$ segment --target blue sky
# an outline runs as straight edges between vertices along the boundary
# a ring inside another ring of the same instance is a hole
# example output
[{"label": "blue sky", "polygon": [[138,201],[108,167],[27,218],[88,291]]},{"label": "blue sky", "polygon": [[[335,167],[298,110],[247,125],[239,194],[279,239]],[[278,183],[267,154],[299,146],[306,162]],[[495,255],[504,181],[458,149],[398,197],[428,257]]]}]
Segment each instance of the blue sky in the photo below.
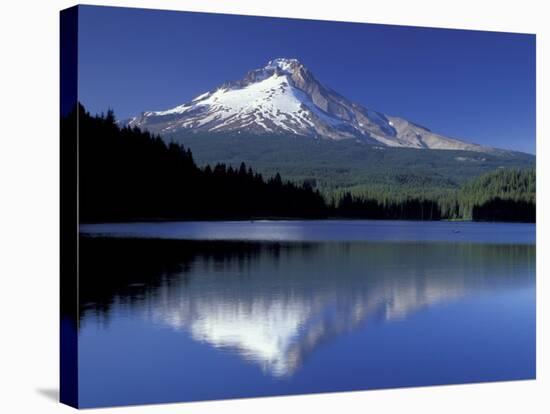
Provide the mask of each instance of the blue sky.
[{"label": "blue sky", "polygon": [[481,144],[535,153],[535,35],[315,21],[135,9],[85,6],[80,8],[79,27],[79,99],[93,114],[113,107],[118,118],[125,118],[147,110],[162,110],[184,103],[201,93],[216,87],[225,81],[242,78],[248,70],[264,66],[270,60],[277,57],[298,58],[311,70],[319,81],[350,99],[374,110],[408,119],[442,134]]}]

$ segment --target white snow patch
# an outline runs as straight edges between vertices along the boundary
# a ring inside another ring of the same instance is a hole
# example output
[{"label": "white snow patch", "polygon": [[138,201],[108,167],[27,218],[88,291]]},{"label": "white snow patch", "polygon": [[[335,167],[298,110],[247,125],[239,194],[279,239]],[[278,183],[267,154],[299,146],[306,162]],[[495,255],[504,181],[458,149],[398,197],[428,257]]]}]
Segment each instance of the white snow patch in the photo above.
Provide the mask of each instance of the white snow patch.
[{"label": "white snow patch", "polygon": [[[305,93],[291,86],[287,74],[275,74],[260,81],[252,83],[243,88],[233,89],[221,88],[213,92],[208,92],[197,97],[191,103],[183,105],[164,111],[152,112],[156,115],[181,114],[192,110],[205,109],[194,116],[190,114],[183,126],[188,127],[200,127],[212,122],[217,122],[210,130],[216,130],[240,121],[248,121],[251,116],[253,121],[267,132],[273,132],[273,129],[266,125],[266,119],[278,127],[296,134],[315,125],[310,118],[312,114],[332,127],[343,122],[330,116],[315,106]],[[276,64],[286,67],[292,63],[291,61],[281,61]]]}]

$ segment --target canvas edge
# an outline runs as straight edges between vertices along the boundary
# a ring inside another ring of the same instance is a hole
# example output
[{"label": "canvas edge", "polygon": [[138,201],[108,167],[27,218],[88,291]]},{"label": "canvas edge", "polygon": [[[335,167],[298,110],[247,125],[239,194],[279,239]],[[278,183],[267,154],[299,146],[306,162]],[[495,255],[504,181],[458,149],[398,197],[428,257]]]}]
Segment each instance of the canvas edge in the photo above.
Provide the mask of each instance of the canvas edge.
[{"label": "canvas edge", "polygon": [[78,98],[78,16],[79,6],[74,6],[60,11],[60,146],[60,378],[59,382],[60,390],[59,394],[61,403],[77,408],[79,404],[78,381],[78,145],[77,124],[68,129],[62,125],[62,118],[77,108]]}]

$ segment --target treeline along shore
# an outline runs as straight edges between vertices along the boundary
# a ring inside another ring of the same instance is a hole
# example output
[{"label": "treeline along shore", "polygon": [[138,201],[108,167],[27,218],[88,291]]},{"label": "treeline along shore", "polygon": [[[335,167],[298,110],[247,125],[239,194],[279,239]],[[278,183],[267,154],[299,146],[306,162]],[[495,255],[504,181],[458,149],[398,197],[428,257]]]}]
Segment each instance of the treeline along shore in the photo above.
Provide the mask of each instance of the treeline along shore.
[{"label": "treeline along shore", "polygon": [[61,139],[74,139],[77,132],[79,137],[79,213],[81,222],[152,220],[192,220],[282,218],[304,218],[308,219],[341,218],[424,220],[459,219],[474,220],[535,222],[535,170],[500,170],[481,176],[452,193],[432,198],[410,196],[398,199],[357,195],[345,191],[337,198],[328,199],[307,182],[300,184],[284,180],[279,174],[269,177],[264,176],[243,163],[238,167],[222,164],[198,166],[194,160],[191,151],[176,143],[166,144],[160,136],[135,128],[117,126],[113,111],[92,117],[80,103],[70,114],[61,120]]}]

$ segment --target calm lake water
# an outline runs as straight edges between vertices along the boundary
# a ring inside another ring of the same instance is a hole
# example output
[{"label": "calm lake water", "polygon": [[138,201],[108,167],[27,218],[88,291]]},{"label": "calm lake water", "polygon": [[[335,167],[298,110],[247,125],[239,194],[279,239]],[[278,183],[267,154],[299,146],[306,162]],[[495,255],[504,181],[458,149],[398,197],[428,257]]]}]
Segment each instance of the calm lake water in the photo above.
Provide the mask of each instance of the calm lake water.
[{"label": "calm lake water", "polygon": [[535,226],[529,224],[351,221],[303,221],[257,222],[202,222],[107,224],[81,226],[80,257],[80,283],[79,376],[80,402],[83,407],[213,399],[491,381],[535,378]]}]

